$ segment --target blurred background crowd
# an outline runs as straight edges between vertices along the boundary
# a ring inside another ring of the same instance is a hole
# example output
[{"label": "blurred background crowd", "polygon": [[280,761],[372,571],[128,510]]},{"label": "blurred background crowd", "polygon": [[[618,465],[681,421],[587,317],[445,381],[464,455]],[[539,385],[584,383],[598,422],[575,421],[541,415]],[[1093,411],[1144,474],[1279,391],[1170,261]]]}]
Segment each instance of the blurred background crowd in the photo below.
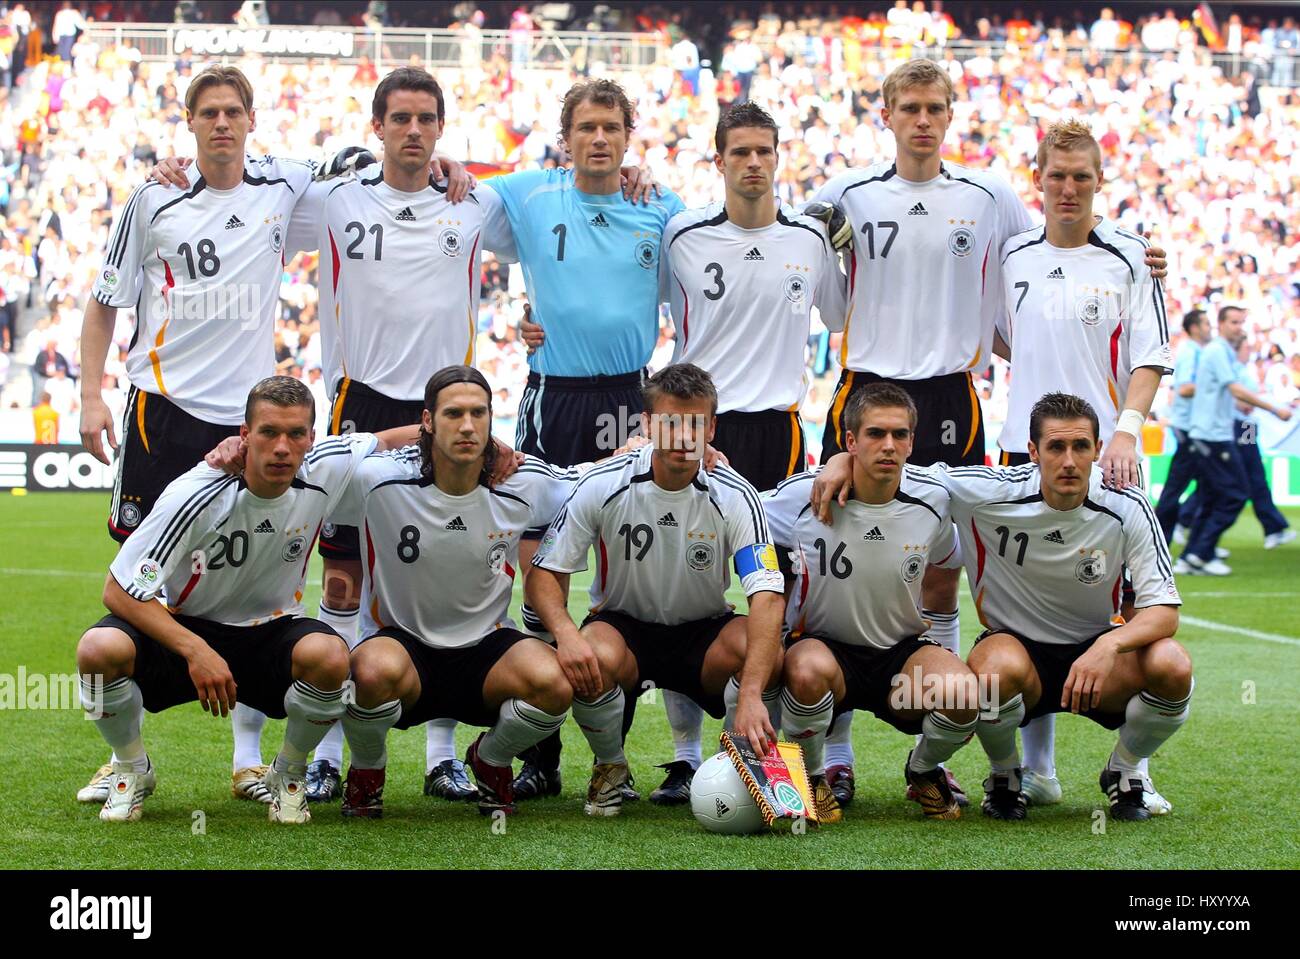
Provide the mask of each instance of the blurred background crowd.
[{"label": "blurred background crowd", "polygon": [[[1266,393],[1288,403],[1300,389],[1300,91],[1295,87],[1300,32],[1285,6],[1182,4],[1168,10],[1129,4],[1028,4],[1006,16],[1006,4],[665,3],[623,8],[605,4],[146,2],[0,4],[0,410],[0,440],[30,441],[33,406],[46,402],[60,414],[60,438],[76,442],[80,317],[115,213],[157,158],[195,154],[182,114],[187,83],[206,61],[146,57],[122,23],[197,21],[252,29],[272,23],[353,26],[373,34],[406,26],[449,28],[463,41],[458,64],[426,63],[446,90],[448,117],[439,150],[471,162],[481,175],[566,162],[557,140],[561,95],[579,74],[616,78],[638,102],[638,119],[628,156],[693,207],[722,197],[722,179],[712,165],[712,134],[720,109],[749,98],[771,112],[782,128],[778,187],[782,200],[796,205],[831,175],[893,156],[892,136],[880,123],[881,82],[896,61],[923,54],[942,61],[958,89],[947,159],[1002,174],[1037,210],[1030,174],[1039,136],[1054,119],[1073,114],[1090,122],[1105,151],[1104,211],[1130,230],[1149,231],[1170,256],[1166,295],[1172,328],[1188,309],[1246,308],[1251,371]],[[257,117],[249,152],[317,159],[351,143],[378,146],[369,129],[370,94],[382,73],[406,60],[248,57],[231,59],[254,79]],[[496,388],[497,434],[509,439],[527,369],[516,326],[522,311],[523,277],[488,258],[479,317],[478,364]],[[300,256],[285,266],[276,347],[280,370],[310,383],[324,406],[314,256]],[[556,30],[645,33],[654,53],[647,66],[621,66],[616,54],[535,57],[536,39]],[[814,454],[837,371],[835,338],[815,323],[808,350],[811,383],[803,413]],[[112,408],[125,406],[124,360],[135,317],[123,309],[102,388]],[[992,445],[1004,416],[1009,372],[999,360],[979,374]],[[673,330],[665,313],[655,366],[671,357]],[[1153,415],[1165,416],[1167,389]]]}]

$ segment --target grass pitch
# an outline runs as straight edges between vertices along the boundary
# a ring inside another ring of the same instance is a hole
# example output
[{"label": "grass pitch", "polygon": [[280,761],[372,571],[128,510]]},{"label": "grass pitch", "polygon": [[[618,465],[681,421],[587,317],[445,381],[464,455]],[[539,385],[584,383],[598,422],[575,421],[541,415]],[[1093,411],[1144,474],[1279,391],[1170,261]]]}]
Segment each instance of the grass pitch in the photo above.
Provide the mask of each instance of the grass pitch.
[{"label": "grass pitch", "polygon": [[[1194,657],[1197,682],[1190,721],[1151,763],[1157,786],[1175,804],[1172,815],[1133,825],[1105,820],[1097,777],[1114,735],[1078,717],[1058,717],[1058,764],[1065,797],[1058,806],[1031,809],[1027,823],[991,823],[973,809],[956,823],[925,822],[917,805],[904,801],[902,768],[910,740],[864,713],[854,726],[858,793],[842,824],[803,834],[730,837],[707,835],[686,810],[636,803],[612,820],[592,820],[581,814],[591,754],[574,723],[566,724],[562,796],[523,804],[501,835],[473,808],[423,797],[424,731],[391,733],[384,820],[344,822],[337,803],[316,807],[311,825],[295,829],[270,826],[264,806],[231,799],[229,721],[208,717],[196,703],[145,719],[145,739],[158,770],[159,786],[139,824],[115,827],[98,822],[95,807],[76,803],[72,796],[109,753],[94,727],[77,709],[0,709],[0,771],[11,798],[0,806],[0,845],[7,868],[521,868],[1294,868],[1300,861],[1300,817],[1294,808],[1294,732],[1300,724],[1300,544],[1265,553],[1255,517],[1246,512],[1223,543],[1233,550],[1231,578],[1183,578],[1184,620],[1178,636]],[[0,498],[0,675],[72,674],[76,639],[103,613],[99,600],[104,572],[116,548],[104,531],[107,496],[69,493]],[[653,765],[673,758],[662,701],[641,705],[627,747],[638,787],[646,795],[661,779]],[[974,740],[950,764],[973,797],[988,767]],[[979,629],[969,597],[963,595],[962,626],[967,649]],[[284,724],[272,721],[262,739],[268,762],[278,748]],[[583,609],[586,577],[576,576],[571,606]],[[710,719],[705,726],[706,754],[721,725]],[[478,731],[459,727],[460,753]],[[315,609],[319,586],[308,593],[308,609]]]}]

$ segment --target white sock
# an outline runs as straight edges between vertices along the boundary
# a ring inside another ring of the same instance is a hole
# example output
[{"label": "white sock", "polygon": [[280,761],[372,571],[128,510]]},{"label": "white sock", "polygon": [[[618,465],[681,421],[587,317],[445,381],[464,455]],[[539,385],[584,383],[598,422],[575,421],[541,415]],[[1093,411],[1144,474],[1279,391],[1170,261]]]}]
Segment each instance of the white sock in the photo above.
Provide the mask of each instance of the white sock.
[{"label": "white sock", "polygon": [[344,738],[343,723],[339,721],[332,725],[316,747],[313,758],[317,761],[326,760],[337,770],[343,770],[343,750]]},{"label": "white sock", "polygon": [[455,743],[455,729],[458,721],[448,718],[429,720],[425,725],[426,737],[426,774],[432,771],[435,766],[442,762],[456,758]]},{"label": "white sock", "polygon": [[1172,702],[1156,696],[1147,690],[1142,690],[1131,698],[1125,709],[1126,720],[1119,730],[1118,740],[1109,767],[1128,774],[1138,774],[1138,761],[1150,756],[1186,722],[1190,712],[1190,700],[1194,687],[1194,682],[1187,696],[1180,701]]},{"label": "white sock", "polygon": [[265,714],[243,703],[237,703],[232,713],[232,729],[234,745],[232,771],[263,765],[260,738],[267,719]]},{"label": "white sock", "polygon": [[402,709],[400,700],[394,700],[369,709],[353,704],[348,705],[342,723],[352,756],[352,768],[371,769],[383,769],[386,765],[386,735],[400,718]]},{"label": "white sock", "polygon": [[511,767],[513,758],[559,729],[565,720],[565,714],[553,715],[520,699],[507,699],[500,707],[498,721],[479,742],[478,755],[485,763],[500,767]]},{"label": "white sock", "polygon": [[323,600],[319,605],[317,619],[335,630],[345,640],[350,651],[358,644],[359,614],[359,607],[347,610],[327,606]]},{"label": "white sock", "polygon": [[908,765],[913,772],[921,773],[933,770],[946,761],[963,745],[970,739],[976,728],[977,720],[973,719],[967,723],[958,723],[940,712],[932,710],[926,714],[922,721],[922,732],[919,740],[912,752]]},{"label": "white sock", "polygon": [[723,697],[725,708],[724,729],[729,732],[734,732],[734,721],[739,699],[739,686],[737,678],[733,675],[728,680],[723,692]]},{"label": "white sock", "polygon": [[801,745],[807,774],[813,776],[825,774],[825,755],[826,733],[832,722],[834,703],[833,693],[829,691],[815,704],[805,704],[799,701],[786,689],[782,693],[783,718],[787,735]]},{"label": "white sock", "polygon": [[575,719],[591,747],[597,764],[626,763],[622,745],[622,725],[625,696],[621,687],[617,685],[591,703],[575,698],[572,703],[572,712]]},{"label": "white sock", "polygon": [[853,769],[855,759],[851,736],[851,731],[853,714],[852,710],[847,710],[833,719],[825,741],[825,763],[827,767],[843,766]]},{"label": "white sock", "polygon": [[702,762],[702,747],[701,740],[703,717],[703,709],[686,695],[667,689],[662,689],[664,703],[674,742],[675,760],[688,762],[692,769],[698,769]]},{"label": "white sock", "polygon": [[1049,778],[1056,776],[1054,760],[1055,714],[1047,714],[1033,720],[1021,729],[1021,739],[1025,758],[1024,767]]},{"label": "white sock", "polygon": [[143,714],[143,697],[138,685],[129,677],[122,677],[99,688],[84,677],[80,681],[82,707],[89,711],[101,715],[94,721],[102,736],[113,750],[114,762],[129,763],[135,771],[143,773],[149,768],[141,733],[141,722]]},{"label": "white sock", "polygon": [[932,623],[928,637],[939,643],[947,650],[960,657],[960,633],[959,610],[955,610],[951,612],[941,612],[923,609],[921,613],[922,617]]},{"label": "white sock", "polygon": [[995,772],[1003,772],[1015,769],[1020,763],[1016,739],[1016,731],[1026,712],[1022,694],[1018,694],[999,707],[996,719],[985,719],[982,713],[976,723],[976,733]]},{"label": "white sock", "polygon": [[783,717],[782,712],[782,695],[784,691],[783,686],[778,686],[768,690],[764,690],[761,697],[768,713],[769,720],[779,741],[781,734]]},{"label": "white sock", "polygon": [[315,749],[327,732],[337,728],[346,708],[342,701],[342,689],[323,690],[301,680],[295,680],[285,695],[284,701],[287,717],[284,741],[276,762],[276,769],[304,772],[308,754]]}]

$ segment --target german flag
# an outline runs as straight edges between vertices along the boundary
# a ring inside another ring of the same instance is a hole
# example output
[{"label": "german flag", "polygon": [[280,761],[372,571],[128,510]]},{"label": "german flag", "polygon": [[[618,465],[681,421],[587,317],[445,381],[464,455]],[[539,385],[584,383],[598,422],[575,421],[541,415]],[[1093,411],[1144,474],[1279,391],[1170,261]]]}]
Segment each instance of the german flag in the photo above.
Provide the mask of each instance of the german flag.
[{"label": "german flag", "polygon": [[1208,3],[1201,2],[1192,13],[1192,20],[1199,30],[1209,48],[1216,51],[1223,50],[1226,45],[1213,12]]},{"label": "german flag", "polygon": [[468,161],[464,164],[467,171],[481,181],[497,176],[513,172],[515,168],[515,163],[501,163],[474,161]]}]

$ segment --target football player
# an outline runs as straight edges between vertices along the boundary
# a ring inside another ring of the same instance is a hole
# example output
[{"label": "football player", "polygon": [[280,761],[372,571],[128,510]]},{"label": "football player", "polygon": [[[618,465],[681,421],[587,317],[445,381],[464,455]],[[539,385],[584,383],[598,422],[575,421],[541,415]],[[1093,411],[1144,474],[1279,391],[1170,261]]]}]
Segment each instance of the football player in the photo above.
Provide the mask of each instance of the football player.
[{"label": "football player", "polygon": [[786,614],[787,640],[782,701],[784,732],[801,743],[821,822],[835,822],[842,813],[825,775],[824,744],[834,713],[854,709],[868,710],[900,731],[921,735],[905,766],[905,781],[918,795],[927,818],[958,819],[961,810],[941,766],[974,734],[979,698],[976,677],[962,660],[925,635],[929,627],[919,612],[921,582],[926,566],[961,563],[946,491],[924,471],[907,465],[917,413],[910,396],[895,385],[876,383],[854,393],[844,410],[853,495],[843,506],[832,505],[829,528],[813,515],[809,501],[815,473],[802,472],[763,497],[774,542],[793,551],[796,582]]},{"label": "football player", "polygon": [[[680,692],[764,750],[775,737],[781,655],[779,640],[783,585],[758,494],[742,476],[724,465],[705,473],[700,461],[714,430],[717,392],[708,373],[690,364],[672,364],[650,378],[645,388],[643,426],[652,443],[598,467],[584,476],[544,537],[525,587],[527,597],[557,642],[559,663],[574,690],[573,712],[596,757],[583,811],[594,817],[620,813],[630,770],[623,749],[622,722],[625,698],[651,685]],[[561,577],[586,568],[588,551],[595,546],[599,565],[591,590],[591,612],[580,628],[568,615]],[[731,558],[749,601],[749,616],[739,616],[725,600]]]},{"label": "football player", "polygon": [[288,718],[284,744],[264,778],[271,822],[304,823],[310,820],[304,785],[307,756],[344,710],[342,685],[348,675],[347,644],[327,625],[303,616],[302,593],[312,546],[358,465],[369,452],[411,441],[416,429],[394,430],[380,436],[359,433],[313,445],[314,402],[308,388],[298,380],[278,375],[259,382],[248,395],[239,437],[247,444],[242,476],[232,476],[202,462],[169,484],[112,563],[103,598],[109,613],[83,635],[76,650],[83,702],[115,756],[101,820],[131,822],[141,818],[143,800],[154,791],[157,777],[141,736],[143,710],[156,712],[196,700],[211,714],[226,716],[242,701],[268,715]]}]

